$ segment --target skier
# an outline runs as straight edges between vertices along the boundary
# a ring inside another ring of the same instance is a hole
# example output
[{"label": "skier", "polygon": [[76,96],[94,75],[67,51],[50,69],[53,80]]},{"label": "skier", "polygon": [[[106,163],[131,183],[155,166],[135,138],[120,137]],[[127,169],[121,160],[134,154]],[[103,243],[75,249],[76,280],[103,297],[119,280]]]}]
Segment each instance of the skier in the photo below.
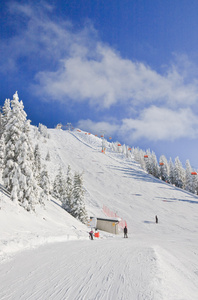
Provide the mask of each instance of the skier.
[{"label": "skier", "polygon": [[93,239],[93,230],[92,230],[89,232],[89,236],[92,241]]},{"label": "skier", "polygon": [[158,222],[158,218],[156,214],[155,219],[157,224]]},{"label": "skier", "polygon": [[127,234],[127,230],[128,232],[126,225],[124,228],[124,238],[128,238]]}]

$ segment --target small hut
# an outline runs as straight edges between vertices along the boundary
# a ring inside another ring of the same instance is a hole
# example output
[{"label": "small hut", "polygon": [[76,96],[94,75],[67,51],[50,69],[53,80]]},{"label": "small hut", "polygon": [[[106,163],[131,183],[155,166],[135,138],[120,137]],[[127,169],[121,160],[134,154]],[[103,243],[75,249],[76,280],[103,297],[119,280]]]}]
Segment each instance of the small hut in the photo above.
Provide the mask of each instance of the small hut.
[{"label": "small hut", "polygon": [[[118,225],[120,220],[119,218],[112,218],[110,219],[106,218],[97,218],[97,222],[96,225],[97,229],[108,232],[113,234],[117,234],[119,233],[118,229]],[[90,217],[90,219],[93,219],[93,217]]]},{"label": "small hut", "polygon": [[62,128],[62,124],[60,123],[56,125],[56,129],[61,129]]}]

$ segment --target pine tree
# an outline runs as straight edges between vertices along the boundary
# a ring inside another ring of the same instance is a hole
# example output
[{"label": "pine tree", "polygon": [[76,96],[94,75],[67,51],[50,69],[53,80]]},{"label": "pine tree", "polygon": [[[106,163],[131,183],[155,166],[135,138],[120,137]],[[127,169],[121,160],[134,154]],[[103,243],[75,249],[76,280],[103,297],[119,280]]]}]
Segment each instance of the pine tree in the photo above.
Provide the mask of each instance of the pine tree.
[{"label": "pine tree", "polygon": [[191,174],[192,170],[190,163],[190,162],[188,159],[186,162],[185,177],[185,183],[183,187],[186,190],[193,193],[195,192],[195,187],[193,187],[193,179]]},{"label": "pine tree", "polygon": [[24,131],[21,135],[19,140],[17,143],[18,160],[17,161],[21,171],[21,178],[19,178],[20,190],[21,192],[22,190],[22,196],[20,192],[18,195],[18,200],[21,204],[23,206],[28,210],[30,209],[34,209],[34,205],[36,204],[36,200],[38,195],[37,192],[37,187],[35,179],[33,175],[33,151],[26,131]]},{"label": "pine tree", "polygon": [[46,161],[50,161],[50,155],[49,150],[48,152],[45,159]]},{"label": "pine tree", "polygon": [[10,103],[10,99],[6,99],[3,107],[2,110],[3,114],[2,112],[2,132],[4,132],[6,124],[7,124],[11,111]]},{"label": "pine tree", "polygon": [[141,159],[141,156],[143,158],[144,157],[144,153],[143,150],[138,149],[140,148],[133,148],[133,151],[132,151],[134,159],[136,162],[140,163]]},{"label": "pine tree", "polygon": [[[192,175],[193,177],[193,184],[195,188],[195,194],[198,195],[198,176],[196,175]],[[198,174],[198,171],[197,172]]]},{"label": "pine tree", "polygon": [[44,193],[43,194],[44,197],[48,200],[49,200],[50,192],[51,188],[50,187],[50,183],[49,176],[47,170],[46,165],[44,165],[42,170],[41,173],[40,187],[42,188]]},{"label": "pine tree", "polygon": [[175,162],[175,167],[174,171],[175,175],[175,186],[181,188],[183,188],[184,184],[185,176],[185,172],[179,159],[179,157],[176,157]]},{"label": "pine tree", "polygon": [[84,199],[84,194],[83,183],[82,174],[75,173],[74,178],[73,198],[73,203],[71,211],[71,215],[78,219],[79,220],[83,223],[86,223],[87,221],[87,213],[85,208]]},{"label": "pine tree", "polygon": [[19,193],[21,193],[23,197],[22,190],[20,188],[19,182],[19,178],[21,178],[21,172],[19,167],[17,163],[13,162],[13,167],[11,172],[12,180],[12,181],[11,198],[14,203],[17,203],[18,201],[18,197]]},{"label": "pine tree", "polygon": [[41,165],[41,155],[40,151],[39,146],[40,145],[36,144],[34,150],[34,175],[37,180],[37,181],[40,185],[40,181]]},{"label": "pine tree", "polygon": [[[152,172],[153,174],[152,170],[153,172],[152,166],[152,162],[150,150],[147,150],[145,154],[144,152],[144,158],[145,162],[146,170],[149,174],[153,175]],[[145,156],[146,154],[146,158]]]},{"label": "pine tree", "polygon": [[[13,187],[12,180],[13,174],[12,170],[16,167],[14,163],[17,163],[18,158],[18,154],[16,145],[19,140],[22,133],[22,129],[24,120],[22,117],[21,113],[21,109],[19,101],[18,95],[16,92],[11,103],[12,109],[7,116],[6,123],[4,123],[5,125],[4,135],[5,139],[5,168],[3,173],[3,177],[4,183],[7,189],[11,192]],[[15,173],[15,181],[16,179],[16,171]]]},{"label": "pine tree", "polygon": [[62,172],[62,168],[60,167],[58,171],[58,173],[55,178],[53,186],[53,193],[54,197],[61,200],[65,193],[66,182]]},{"label": "pine tree", "polygon": [[131,153],[129,149],[131,148],[128,146],[126,148],[126,154],[125,152],[126,158],[130,158],[131,157]]},{"label": "pine tree", "polygon": [[[22,132],[20,138],[16,144],[16,147],[18,155],[17,161],[20,168],[23,180],[19,179],[20,187],[20,188],[23,192],[23,197],[18,196],[18,201],[28,210],[34,209],[36,202],[37,204],[38,194],[38,188],[37,183],[35,179],[33,171],[34,165],[34,155],[30,137],[29,135],[30,131],[30,120],[25,119],[27,116],[24,110],[23,102],[21,101],[20,100],[21,112],[22,116],[23,114],[23,119],[24,121],[22,127]],[[24,180],[23,178],[24,176],[25,178]]]},{"label": "pine tree", "polygon": [[30,122],[26,118],[27,116],[24,110],[23,102],[21,100],[19,103],[19,98],[17,92],[13,95],[13,99],[11,102],[11,110],[8,115],[7,122],[5,125],[5,129],[4,133],[5,139],[5,167],[3,173],[3,177],[4,183],[6,187],[11,193],[11,199],[14,201],[18,200],[19,204],[23,206],[25,209],[29,210],[33,209],[38,195],[37,186],[33,174],[33,154],[32,147],[29,135],[30,127]]},{"label": "pine tree", "polygon": [[168,177],[169,172],[169,168],[167,160],[165,156],[163,155],[161,156],[160,157],[160,176],[161,180],[168,182],[169,180],[169,175]]},{"label": "pine tree", "polygon": [[147,171],[147,162],[145,157],[143,156],[145,156],[145,152],[144,151],[139,149],[140,148],[136,148],[136,160],[140,165],[143,170]]},{"label": "pine tree", "polygon": [[62,205],[65,210],[67,210],[67,212],[71,213],[72,209],[73,201],[73,183],[72,179],[71,168],[69,164],[68,166],[67,172],[66,185],[65,192],[62,198]]},{"label": "pine tree", "polygon": [[169,180],[171,184],[175,184],[175,178],[174,165],[171,158],[170,157],[169,164]]},{"label": "pine tree", "polygon": [[40,123],[39,122],[38,130],[42,136],[46,138],[50,138],[50,136],[47,131],[47,127],[44,125]]},{"label": "pine tree", "polygon": [[151,162],[152,170],[152,175],[157,178],[159,178],[160,174],[159,167],[158,163],[157,158],[154,152],[152,151],[151,155],[151,159],[152,163]]},{"label": "pine tree", "polygon": [[0,169],[1,171],[4,167],[5,150],[5,148],[4,135],[2,135],[0,139]]},{"label": "pine tree", "polygon": [[122,153],[125,155],[123,156],[127,156],[127,148],[125,144],[122,146]]}]

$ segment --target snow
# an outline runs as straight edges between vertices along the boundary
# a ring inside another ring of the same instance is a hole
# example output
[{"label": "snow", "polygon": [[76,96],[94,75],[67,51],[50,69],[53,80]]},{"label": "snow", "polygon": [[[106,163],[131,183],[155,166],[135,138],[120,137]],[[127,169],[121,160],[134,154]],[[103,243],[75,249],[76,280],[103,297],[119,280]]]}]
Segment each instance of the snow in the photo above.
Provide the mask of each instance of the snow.
[{"label": "snow", "polygon": [[[46,203],[44,207],[36,206],[36,213],[27,211],[10,201],[9,197],[1,192],[0,205],[0,260],[1,264],[0,273],[0,299],[106,299],[119,299],[192,300],[197,299],[198,291],[198,196],[174,187],[151,176],[144,172],[132,158],[125,158],[122,153],[114,153],[107,147],[106,154],[101,153],[102,139],[76,130],[71,132],[54,129],[48,129],[51,139],[40,138],[33,141],[39,143],[42,159],[42,163],[46,164],[52,182],[61,166],[66,174],[69,163],[73,172],[83,172],[86,208],[89,216],[106,218],[103,212],[103,204],[120,217],[127,221],[129,239],[123,239],[123,232],[116,236],[100,231],[100,238],[92,241],[88,239],[89,228],[75,219],[62,209],[58,200],[52,199]],[[49,150],[50,161],[44,161]],[[155,215],[158,215],[159,223],[155,225]]]}]

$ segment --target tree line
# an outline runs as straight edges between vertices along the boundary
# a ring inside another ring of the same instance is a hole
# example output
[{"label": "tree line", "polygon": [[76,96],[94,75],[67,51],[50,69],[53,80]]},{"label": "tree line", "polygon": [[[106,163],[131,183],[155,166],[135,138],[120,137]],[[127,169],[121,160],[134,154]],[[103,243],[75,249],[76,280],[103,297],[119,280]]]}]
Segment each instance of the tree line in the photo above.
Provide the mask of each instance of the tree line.
[{"label": "tree line", "polygon": [[141,168],[147,172],[155,177],[173,185],[177,187],[185,190],[194,194],[198,194],[198,178],[197,173],[192,167],[189,160],[187,158],[185,165],[185,169],[177,156],[173,162],[171,157],[168,161],[165,155],[161,155],[158,162],[157,158],[154,152],[149,150],[149,149],[145,151],[137,147],[131,148],[125,145],[117,146],[122,144],[117,142],[115,143],[111,143],[110,147],[112,150],[123,154],[125,157],[133,159],[140,164]]},{"label": "tree line", "polygon": [[[30,134],[31,126],[24,108],[23,102],[19,100],[17,91],[13,96],[13,100],[6,99],[2,109],[1,120],[0,156],[0,168],[4,185],[10,194],[10,197],[12,201],[18,204],[28,211],[35,211],[36,204],[44,205],[47,200],[52,196],[60,199],[63,208],[69,212],[70,214],[85,224],[87,217],[84,201],[84,191],[82,174],[77,173],[72,177],[70,165],[68,167],[67,178],[65,179],[60,169],[53,183],[51,183],[47,169],[47,161],[50,161],[50,152],[47,153],[45,158],[46,164],[41,164],[41,155],[38,143],[33,148],[33,145]],[[39,124],[38,128],[35,126],[35,139],[41,136],[46,139],[50,138],[46,126]]]}]

